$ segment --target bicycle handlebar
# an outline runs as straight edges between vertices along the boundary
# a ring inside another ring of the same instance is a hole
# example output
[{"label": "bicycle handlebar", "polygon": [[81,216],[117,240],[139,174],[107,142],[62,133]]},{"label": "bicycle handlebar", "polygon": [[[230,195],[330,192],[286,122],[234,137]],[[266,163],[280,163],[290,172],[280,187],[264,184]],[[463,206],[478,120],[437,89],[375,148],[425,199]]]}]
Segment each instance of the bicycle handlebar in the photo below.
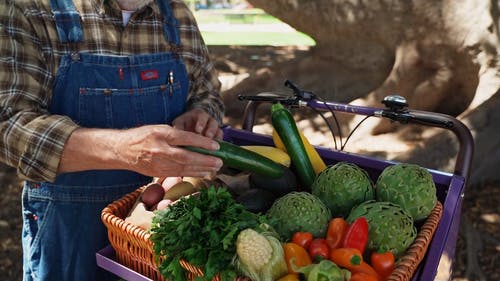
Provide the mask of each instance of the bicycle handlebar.
[{"label": "bicycle handlebar", "polygon": [[244,112],[242,129],[252,131],[255,119],[256,111],[258,106],[263,103],[273,103],[278,102],[291,107],[299,107],[308,106],[312,108],[323,110],[330,110],[354,114],[387,118],[404,124],[409,123],[417,124],[446,129],[452,131],[459,141],[459,149],[455,162],[454,173],[458,175],[463,176],[466,181],[469,177],[473,154],[473,139],[470,130],[459,120],[451,116],[438,113],[423,111],[406,109],[403,105],[407,105],[396,98],[397,102],[393,103],[393,95],[388,100],[384,99],[383,103],[388,105],[388,109],[360,106],[331,102],[323,102],[318,100],[314,94],[302,91],[292,83],[286,81],[285,85],[291,87],[295,94],[294,96],[284,96],[271,93],[265,93],[255,96],[239,96],[239,100],[249,100]]}]

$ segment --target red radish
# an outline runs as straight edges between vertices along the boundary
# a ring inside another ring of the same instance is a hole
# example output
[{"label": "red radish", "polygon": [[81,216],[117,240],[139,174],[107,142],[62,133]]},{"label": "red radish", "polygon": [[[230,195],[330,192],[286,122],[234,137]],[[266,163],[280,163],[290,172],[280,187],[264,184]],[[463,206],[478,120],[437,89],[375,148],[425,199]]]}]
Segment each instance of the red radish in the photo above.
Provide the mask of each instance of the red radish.
[{"label": "red radish", "polygon": [[173,186],[182,181],[182,177],[166,177],[162,182],[161,180],[161,185],[162,185],[166,193],[166,191],[167,191]]},{"label": "red radish", "polygon": [[161,210],[165,209],[170,205],[174,202],[173,201],[168,199],[164,199],[159,202],[158,203],[156,207],[157,210]]}]

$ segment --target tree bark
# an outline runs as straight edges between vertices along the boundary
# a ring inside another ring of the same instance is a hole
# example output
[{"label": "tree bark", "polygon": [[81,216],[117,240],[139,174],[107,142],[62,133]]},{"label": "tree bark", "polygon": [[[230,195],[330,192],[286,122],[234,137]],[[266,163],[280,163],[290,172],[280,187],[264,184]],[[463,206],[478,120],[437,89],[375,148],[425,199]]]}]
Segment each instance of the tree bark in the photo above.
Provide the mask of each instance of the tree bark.
[{"label": "tree bark", "polygon": [[[262,9],[293,27],[309,35],[316,41],[316,46],[310,52],[311,56],[297,63],[295,69],[290,71],[290,76],[299,77],[309,89],[314,90],[325,98],[345,102],[364,97],[370,105],[378,104],[385,95],[397,93],[407,98],[410,105],[416,109],[435,111],[456,116],[465,110],[474,98],[479,82],[480,71],[492,68],[499,72],[499,3],[487,0],[435,1],[413,0],[376,0],[372,1],[354,0],[311,0],[307,1],[289,0],[248,0],[251,4]],[[331,73],[331,79],[318,81],[310,77],[321,72]],[[392,130],[392,126],[383,124],[374,131],[380,133]]]}]

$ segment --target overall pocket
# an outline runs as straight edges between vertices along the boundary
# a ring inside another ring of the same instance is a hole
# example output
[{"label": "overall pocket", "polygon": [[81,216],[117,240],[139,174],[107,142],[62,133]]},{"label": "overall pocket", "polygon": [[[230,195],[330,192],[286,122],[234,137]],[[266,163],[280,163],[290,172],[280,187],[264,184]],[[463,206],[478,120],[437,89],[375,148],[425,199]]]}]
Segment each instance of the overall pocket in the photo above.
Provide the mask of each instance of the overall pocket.
[{"label": "overall pocket", "polygon": [[41,244],[42,236],[45,232],[53,216],[53,202],[48,199],[43,199],[39,198],[35,199],[27,198],[29,197],[23,194],[23,232],[22,237],[24,256],[28,258],[30,264],[24,265],[29,267],[31,272],[36,275],[42,257]]},{"label": "overall pocket", "polygon": [[121,129],[135,127],[147,124],[165,124],[169,123],[177,116],[185,110],[186,102],[186,97],[182,92],[180,83],[177,82],[173,84],[165,84],[143,88],[135,89],[114,89],[92,88],[80,88],[78,112],[79,124],[84,127],[103,128],[116,128]]}]

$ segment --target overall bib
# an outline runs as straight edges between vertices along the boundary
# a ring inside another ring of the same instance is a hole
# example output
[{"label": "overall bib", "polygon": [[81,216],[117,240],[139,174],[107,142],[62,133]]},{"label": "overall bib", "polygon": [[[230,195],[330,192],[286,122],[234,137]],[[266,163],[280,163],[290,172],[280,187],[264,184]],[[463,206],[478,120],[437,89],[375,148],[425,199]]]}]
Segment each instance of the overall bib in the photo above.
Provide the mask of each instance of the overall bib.
[{"label": "overall bib", "polygon": [[[117,278],[99,269],[96,264],[95,253],[109,244],[107,237],[107,231],[100,218],[101,211],[106,205],[152,180],[150,178],[131,171],[118,170],[90,171],[62,174],[58,176],[54,182],[26,182],[23,191],[23,230],[22,234],[24,275],[24,281],[40,280],[53,281],[91,281],[112,280]],[[185,66],[176,53],[163,53],[126,56],[109,56],[74,51],[62,57],[55,81],[50,109],[51,114],[67,115],[82,127],[93,128],[130,128],[146,124],[170,124],[173,119],[185,111],[189,83]],[[84,39],[79,14],[71,0],[52,0],[51,2],[60,42],[76,45]],[[176,20],[173,16],[168,1],[157,1],[164,18],[164,33],[168,43],[179,46],[180,42]]]}]

